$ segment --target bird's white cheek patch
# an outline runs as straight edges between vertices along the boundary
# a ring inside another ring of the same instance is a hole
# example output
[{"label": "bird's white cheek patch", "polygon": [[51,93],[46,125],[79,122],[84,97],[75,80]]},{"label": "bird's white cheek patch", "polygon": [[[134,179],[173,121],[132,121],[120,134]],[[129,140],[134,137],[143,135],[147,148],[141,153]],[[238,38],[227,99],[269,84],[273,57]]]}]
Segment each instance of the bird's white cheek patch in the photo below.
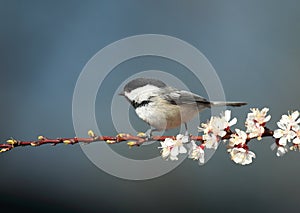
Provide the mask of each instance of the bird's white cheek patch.
[{"label": "bird's white cheek patch", "polygon": [[135,89],[130,92],[125,92],[125,95],[131,100],[135,100],[137,102],[144,101],[142,100],[147,100],[151,94],[151,93],[156,91],[160,88],[158,88],[152,85],[145,85],[147,86],[140,87]]}]

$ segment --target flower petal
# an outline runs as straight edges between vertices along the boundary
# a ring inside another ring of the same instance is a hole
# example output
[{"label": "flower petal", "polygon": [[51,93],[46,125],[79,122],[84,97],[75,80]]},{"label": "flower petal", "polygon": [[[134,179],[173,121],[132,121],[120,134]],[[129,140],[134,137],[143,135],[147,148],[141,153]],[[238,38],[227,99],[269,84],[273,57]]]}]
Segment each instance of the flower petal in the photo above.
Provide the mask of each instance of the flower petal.
[{"label": "flower petal", "polygon": [[235,118],[234,118],[229,122],[229,126],[232,126],[236,124],[237,123],[237,119]]},{"label": "flower petal", "polygon": [[178,158],[177,156],[172,156],[171,154],[170,159],[170,160],[174,161],[179,159]]},{"label": "flower petal", "polygon": [[231,111],[230,110],[226,110],[224,113],[225,120],[228,121],[230,120],[231,115]]},{"label": "flower petal", "polygon": [[170,154],[170,148],[166,147],[168,148],[163,148],[161,152],[161,155],[163,159],[166,159]]},{"label": "flower petal", "polygon": [[276,129],[273,134],[273,137],[277,138],[281,138],[283,135],[283,131],[280,129]]},{"label": "flower petal", "polygon": [[173,140],[170,138],[166,138],[165,141],[164,141],[166,146],[173,146],[175,144],[174,140]]},{"label": "flower petal", "polygon": [[293,124],[291,128],[293,129],[291,130],[298,131],[300,128],[298,124]]},{"label": "flower petal", "polygon": [[296,111],[291,114],[293,115],[291,115],[293,120],[296,120],[298,118],[299,114],[299,113],[300,112]]},{"label": "flower petal", "polygon": [[296,137],[293,141],[294,144],[300,144],[300,138],[298,137]]},{"label": "flower petal", "polygon": [[279,144],[283,146],[285,146],[287,142],[287,138],[285,137],[281,137],[279,141]]},{"label": "flower petal", "polygon": [[254,152],[250,151],[249,150],[247,154],[252,158],[256,158],[256,156]]},{"label": "flower petal", "polygon": [[182,139],[182,143],[188,143],[189,141],[189,136],[185,135],[187,136],[183,136]]},{"label": "flower petal", "polygon": [[186,153],[187,153],[187,149],[183,146],[180,146],[179,149],[179,153],[183,153],[181,154]]},{"label": "flower petal", "polygon": [[266,108],[266,107],[262,109],[261,112],[262,114],[266,115],[269,110],[269,108]]},{"label": "flower petal", "polygon": [[277,122],[278,127],[282,129],[283,130],[287,129],[286,125],[281,122]]},{"label": "flower petal", "polygon": [[264,122],[268,122],[271,118],[271,115],[268,115],[264,120]]},{"label": "flower petal", "polygon": [[178,146],[176,146],[172,148],[170,154],[172,156],[176,156],[180,153],[179,152]]},{"label": "flower petal", "polygon": [[277,155],[279,157],[283,156],[287,151],[287,149],[285,147],[279,146],[277,150],[276,156]]},{"label": "flower petal", "polygon": [[184,136],[185,135],[179,134],[176,136],[176,140],[182,140],[182,139]]}]

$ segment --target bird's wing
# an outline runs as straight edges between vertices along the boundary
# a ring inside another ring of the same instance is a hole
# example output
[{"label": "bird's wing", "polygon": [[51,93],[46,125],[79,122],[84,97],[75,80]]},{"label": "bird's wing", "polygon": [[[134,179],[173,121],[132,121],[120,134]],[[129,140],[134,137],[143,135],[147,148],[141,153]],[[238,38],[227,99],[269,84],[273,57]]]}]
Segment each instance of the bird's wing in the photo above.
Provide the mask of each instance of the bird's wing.
[{"label": "bird's wing", "polygon": [[163,96],[165,99],[166,100],[172,104],[178,105],[183,104],[195,104],[195,102],[198,103],[204,104],[209,106],[211,103],[206,99],[198,95],[191,92],[186,91],[182,90],[171,90],[164,94]]}]

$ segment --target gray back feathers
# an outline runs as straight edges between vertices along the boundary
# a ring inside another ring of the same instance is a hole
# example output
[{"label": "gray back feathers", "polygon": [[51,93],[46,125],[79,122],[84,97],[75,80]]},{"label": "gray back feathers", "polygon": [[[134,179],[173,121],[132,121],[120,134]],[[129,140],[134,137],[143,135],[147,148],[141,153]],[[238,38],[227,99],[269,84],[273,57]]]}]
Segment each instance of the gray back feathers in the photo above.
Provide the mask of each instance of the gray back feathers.
[{"label": "gray back feathers", "polygon": [[186,104],[194,104],[196,103],[205,105],[208,107],[209,107],[211,103],[209,101],[202,97],[191,92],[182,90],[178,90],[170,87],[168,87],[168,92],[167,90],[165,94],[163,94],[164,99],[173,104],[179,105]]}]

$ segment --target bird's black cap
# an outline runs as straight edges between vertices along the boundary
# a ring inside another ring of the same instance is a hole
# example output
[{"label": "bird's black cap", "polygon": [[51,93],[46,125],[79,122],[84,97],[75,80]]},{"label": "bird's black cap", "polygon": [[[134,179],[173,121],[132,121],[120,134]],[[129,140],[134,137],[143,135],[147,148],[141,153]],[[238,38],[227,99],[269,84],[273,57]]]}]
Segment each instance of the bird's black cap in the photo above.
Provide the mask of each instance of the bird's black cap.
[{"label": "bird's black cap", "polygon": [[167,86],[164,82],[161,81],[156,79],[146,78],[137,78],[133,80],[126,84],[124,88],[124,92],[130,92],[135,89],[141,87],[148,85],[152,85],[161,88],[163,88]]}]

